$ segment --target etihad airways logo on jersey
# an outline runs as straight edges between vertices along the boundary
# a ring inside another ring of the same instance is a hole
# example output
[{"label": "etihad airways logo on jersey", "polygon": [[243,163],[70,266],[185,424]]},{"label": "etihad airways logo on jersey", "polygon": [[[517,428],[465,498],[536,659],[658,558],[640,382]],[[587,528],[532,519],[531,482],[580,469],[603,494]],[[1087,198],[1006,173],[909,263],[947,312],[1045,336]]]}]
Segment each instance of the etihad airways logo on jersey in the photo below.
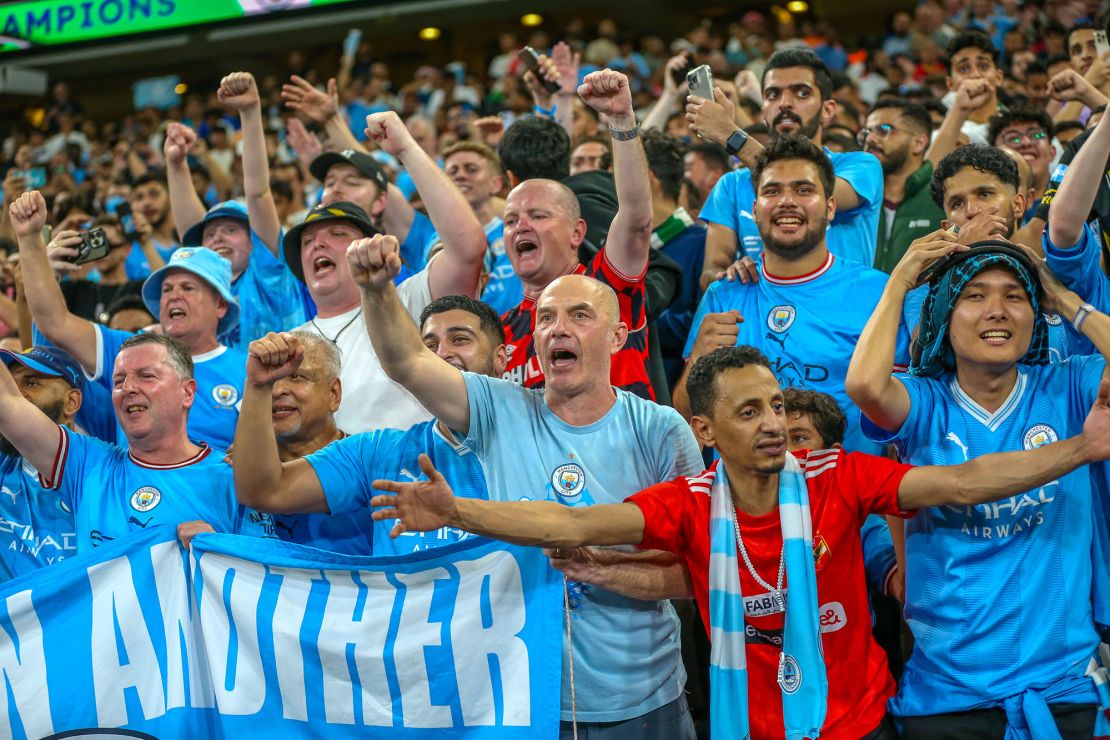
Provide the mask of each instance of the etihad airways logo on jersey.
[{"label": "etihad airways logo on jersey", "polygon": [[997,501],[973,506],[947,506],[943,508],[963,514],[964,519],[959,528],[965,534],[978,538],[996,540],[1014,536],[1043,524],[1045,520],[1045,507],[1054,501],[1056,489],[1060,486],[1059,481],[1053,481],[1034,491],[1024,493]]},{"label": "etihad airways logo on jersey", "polygon": [[50,533],[43,535],[36,533],[32,525],[19,522],[0,516],[0,534],[10,534],[15,536],[7,545],[7,550],[27,554],[35,558],[40,558],[44,549],[48,552],[52,551],[54,555],[42,557],[42,562],[48,565],[76,553],[76,534],[72,532],[66,533]]}]

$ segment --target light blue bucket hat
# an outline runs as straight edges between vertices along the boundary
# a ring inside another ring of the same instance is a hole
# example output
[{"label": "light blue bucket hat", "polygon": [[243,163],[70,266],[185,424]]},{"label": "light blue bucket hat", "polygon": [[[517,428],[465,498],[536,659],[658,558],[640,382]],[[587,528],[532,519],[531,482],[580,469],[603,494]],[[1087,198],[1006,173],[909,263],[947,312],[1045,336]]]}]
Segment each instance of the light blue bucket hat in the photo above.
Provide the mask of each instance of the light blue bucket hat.
[{"label": "light blue bucket hat", "polygon": [[163,283],[169,270],[183,270],[193,273],[212,286],[228,305],[228,310],[218,324],[217,335],[223,335],[237,325],[239,320],[239,307],[231,292],[231,281],[232,277],[230,261],[210,249],[203,247],[183,247],[174,251],[166,265],[150,275],[144,283],[142,289],[143,301],[154,317],[160,319],[160,299]]}]

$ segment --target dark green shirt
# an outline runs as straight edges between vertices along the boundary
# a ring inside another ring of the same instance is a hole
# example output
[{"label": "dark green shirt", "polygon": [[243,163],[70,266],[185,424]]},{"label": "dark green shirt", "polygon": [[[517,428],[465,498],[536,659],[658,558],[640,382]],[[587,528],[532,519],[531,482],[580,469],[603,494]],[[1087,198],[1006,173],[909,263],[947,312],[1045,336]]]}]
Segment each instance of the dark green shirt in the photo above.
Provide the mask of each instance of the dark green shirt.
[{"label": "dark green shirt", "polygon": [[892,225],[888,222],[888,213],[885,206],[881,209],[877,238],[874,267],[890,274],[913,241],[939,228],[945,213],[932,200],[930,185],[933,172],[933,164],[927,161],[906,179],[904,198],[895,210]]}]

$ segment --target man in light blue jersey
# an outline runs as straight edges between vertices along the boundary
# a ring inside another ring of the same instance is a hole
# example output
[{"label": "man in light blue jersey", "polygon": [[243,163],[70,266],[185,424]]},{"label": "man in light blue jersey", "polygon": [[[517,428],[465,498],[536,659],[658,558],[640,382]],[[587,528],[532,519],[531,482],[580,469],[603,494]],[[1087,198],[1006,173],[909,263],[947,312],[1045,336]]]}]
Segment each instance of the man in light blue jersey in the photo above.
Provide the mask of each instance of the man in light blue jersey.
[{"label": "man in light blue jersey", "polygon": [[[698,217],[709,223],[702,283],[703,288],[737,259],[746,256],[754,259],[763,249],[763,237],[754,217],[753,205],[757,195],[750,169],[764,147],[733,123],[732,105],[724,94],[716,90],[714,102],[691,96],[686,118],[701,136],[725,146],[747,168],[724,174],[713,188]],[[771,54],[762,77],[763,119],[774,139],[786,134],[802,135],[819,147],[823,144],[823,130],[835,117],[838,105],[832,98],[832,83],[827,67],[812,51],[786,48]],[[873,155],[862,152],[835,153],[826,149],[835,170],[836,213],[829,216],[828,248],[836,256],[868,266],[873,264],[883,185],[882,166]]]},{"label": "man in light blue jersey", "polygon": [[[149,310],[160,322],[162,332],[187,346],[197,370],[197,394],[189,418],[189,436],[223,450],[232,442],[243,385],[245,355],[221,344],[216,338],[237,324],[239,309],[230,292],[231,272],[229,261],[205,247],[177,249],[167,264],[151,275],[143,285],[143,299]],[[114,388],[111,373],[122,343],[134,335],[90,322],[69,312],[48,262],[47,251],[40,234],[46,218],[46,203],[38,190],[23,194],[10,208],[19,243],[22,269],[28,302],[34,320],[46,339],[69,352],[82,366],[89,379],[110,391]],[[119,428],[116,443],[123,445],[125,436]],[[107,399],[106,394],[89,395],[88,399]],[[109,414],[107,408],[98,408],[95,414]]]},{"label": "man in light blue jersey", "polygon": [[[73,514],[60,498],[44,491],[36,471],[6,437],[0,436],[0,567],[0,583],[77,554]],[[71,429],[82,402],[83,379],[80,366],[63,351],[52,347],[33,347],[21,353],[0,350],[0,359],[7,366],[22,396],[57,425]]]},{"label": "man in light blue jersey", "polygon": [[[459,495],[486,498],[485,480],[478,459],[453,431],[434,419],[405,430],[386,429],[348,436],[336,426],[333,413],[340,400],[337,353],[325,340],[309,332],[297,331],[285,334],[272,334],[252,344],[247,371],[248,382],[236,437],[236,489],[241,502],[262,511],[274,513],[279,537],[319,548],[359,555],[403,554],[456,541],[468,535],[453,528],[389,538],[389,526],[375,526],[370,517],[371,482],[376,479],[424,479],[417,460],[424,453],[436,461]],[[498,378],[506,362],[500,319],[489,306],[465,296],[447,296],[431,303],[422,314],[421,335],[426,346],[455,368]]]},{"label": "man in light blue jersey", "polygon": [[232,294],[240,307],[240,322],[218,338],[231,348],[245,349],[250,342],[270,331],[288,330],[306,322],[308,314],[305,290],[281,257],[281,225],[269,186],[270,177],[259,94],[253,76],[245,72],[235,72],[223,78],[217,94],[221,102],[238,110],[242,121],[243,147],[243,179],[246,207],[234,201],[217,204],[206,211],[194,188],[187,160],[188,152],[197,135],[183,124],[171,123],[167,131],[164,148],[170,197],[176,227],[186,247],[206,246],[229,260],[232,271]]},{"label": "man in light blue jersey", "polygon": [[0,432],[39,473],[42,485],[74,513],[78,554],[144,527],[167,524],[176,526],[186,544],[196,532],[209,531],[263,535],[273,533],[269,517],[245,510],[235,499],[231,469],[208,445],[188,439],[187,419],[197,391],[191,356],[181,343],[167,336],[149,334],[132,337],[123,344],[112,369],[112,404],[127,441],[128,450],[64,429],[22,396],[8,369],[0,370]]},{"label": "man in light blue jersey", "polygon": [[[1092,611],[1092,489],[1087,466],[1036,489],[988,504],[924,508],[908,521],[906,533],[906,616],[916,640],[891,709],[904,719],[905,738],[1007,737],[1092,737],[1099,698],[1089,672],[1098,641]],[[945,230],[915,241],[892,274],[882,298],[858,343],[848,374],[847,391],[864,412],[864,430],[873,440],[894,442],[905,461],[915,464],[956,464],[987,453],[1036,448],[1078,434],[1105,371],[1110,344],[1110,318],[1099,312],[1086,313],[1081,298],[1061,286],[1042,263],[1017,247],[998,241],[977,242],[970,249]],[[905,293],[920,281],[927,266],[929,283],[910,373],[891,376],[889,370]],[[1044,313],[1056,313],[1074,322],[1101,353],[1051,364]]]},{"label": "man in light blue jersey", "polygon": [[[385,371],[419,400],[449,429],[457,433],[482,463],[491,500],[540,499],[577,507],[619,501],[637,489],[701,467],[700,453],[690,431],[678,413],[610,385],[610,362],[627,338],[628,328],[620,321],[617,294],[596,279],[570,274],[552,281],[537,298],[534,342],[547,382],[541,390],[451,367],[423,344],[414,326],[407,321],[391,280],[400,268],[399,247],[392,237],[378,236],[353,243],[346,253],[352,275],[361,288],[368,332]],[[574,718],[582,731],[592,734],[604,723],[606,738],[692,738],[693,728],[682,692],[685,676],[680,659],[677,619],[670,604],[657,599],[686,591],[681,567],[673,563],[652,573],[653,584],[640,584],[639,599],[579,583],[572,586],[574,685],[564,664],[563,737],[570,737]]]},{"label": "man in light blue jersey", "polygon": [[[712,283],[699,304],[686,345],[687,368],[717,347],[751,345],[770,358],[772,370],[783,387],[805,388],[831,394],[848,416],[848,430],[844,442],[845,449],[880,454],[881,446],[865,438],[858,430],[859,411],[843,390],[850,354],[886,283],[886,273],[833,255],[827,247],[827,225],[837,210],[832,162],[815,144],[798,136],[781,136],[754,162],[753,174],[760,189],[753,208],[765,248],[762,258],[761,277],[757,282],[719,281]],[[894,364],[908,367],[909,331],[900,325]],[[690,414],[684,376],[675,386],[674,405],[683,415]]]}]

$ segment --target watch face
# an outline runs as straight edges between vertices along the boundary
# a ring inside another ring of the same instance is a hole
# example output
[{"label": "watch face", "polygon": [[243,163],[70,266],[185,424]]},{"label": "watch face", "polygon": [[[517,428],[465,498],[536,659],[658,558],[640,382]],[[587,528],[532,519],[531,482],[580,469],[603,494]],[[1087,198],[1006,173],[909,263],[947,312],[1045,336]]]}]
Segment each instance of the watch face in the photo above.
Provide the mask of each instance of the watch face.
[{"label": "watch face", "polygon": [[729,138],[726,143],[726,147],[730,153],[735,154],[741,150],[748,139],[749,138],[747,133],[741,130],[736,130]]}]

